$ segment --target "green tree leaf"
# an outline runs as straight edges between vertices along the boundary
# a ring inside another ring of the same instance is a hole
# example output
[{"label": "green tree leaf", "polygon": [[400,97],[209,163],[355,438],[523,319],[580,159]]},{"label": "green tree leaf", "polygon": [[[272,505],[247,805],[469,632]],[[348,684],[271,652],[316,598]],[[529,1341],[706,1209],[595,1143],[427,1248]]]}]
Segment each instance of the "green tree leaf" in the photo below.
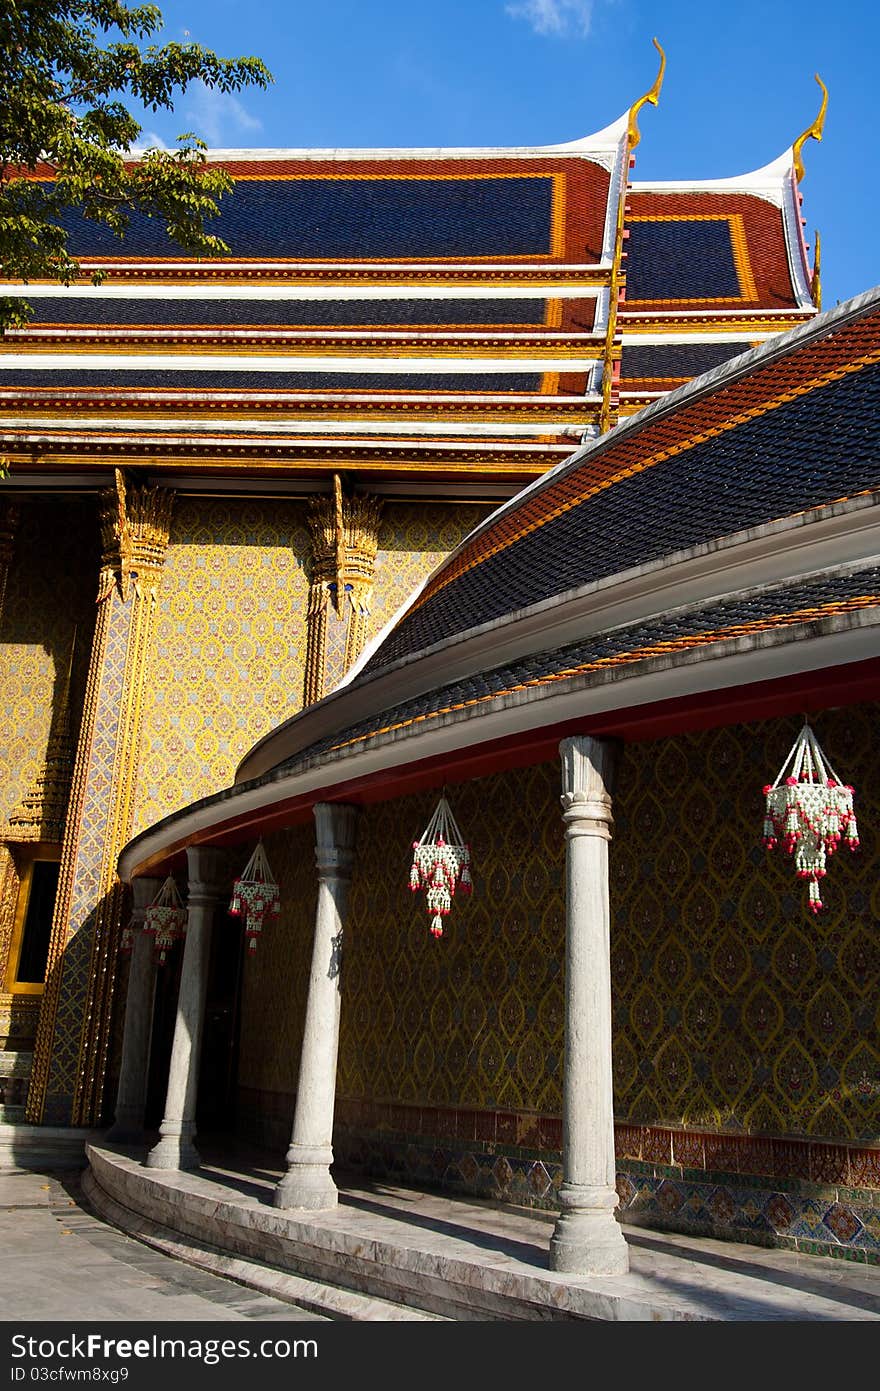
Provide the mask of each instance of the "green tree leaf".
[{"label": "green tree leaf", "polygon": [[[195,43],[149,43],[163,28],[162,12],[154,5],[131,5],[112,0],[2,0],[0,7],[0,274],[5,281],[55,280],[70,285],[80,274],[79,262],[70,253],[62,218],[72,212],[123,237],[135,212],[162,221],[170,241],[199,258],[222,255],[230,249],[205,226],[218,213],[218,200],[234,188],[231,176],[207,161],[205,143],[193,135],[180,136],[176,150],[150,150],[135,160],[129,152],[143,129],[131,107],[173,111],[175,100],[195,81],[228,94],[249,86],[266,87],[273,77],[257,57],[223,58]],[[19,297],[0,297],[0,333],[27,323],[31,307]]]}]

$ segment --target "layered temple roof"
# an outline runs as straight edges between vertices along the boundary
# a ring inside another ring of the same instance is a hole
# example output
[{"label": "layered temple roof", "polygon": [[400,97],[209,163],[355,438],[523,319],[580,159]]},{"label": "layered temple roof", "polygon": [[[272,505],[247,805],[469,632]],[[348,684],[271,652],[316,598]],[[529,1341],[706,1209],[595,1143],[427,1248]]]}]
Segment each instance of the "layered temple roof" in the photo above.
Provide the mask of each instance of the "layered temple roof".
[{"label": "layered temple roof", "polygon": [[727,702],[738,721],[754,716],[770,686],[785,710],[828,700],[827,681],[880,679],[880,290],[875,290],[691,382],[586,447],[500,508],[438,567],[371,647],[345,685],[262,740],[241,764],[236,786],[161,822],[125,849],[123,872],[157,863],[192,838],[224,839],[323,799],[370,797],[373,783],[401,787],[416,777],[472,776],[484,749],[501,749],[508,759],[574,728],[607,735],[650,724],[661,707],[673,725],[686,705]]},{"label": "layered temple roof", "polygon": [[102,270],[104,285],[1,287],[28,298],[36,313],[27,329],[11,331],[0,346],[0,443],[19,475],[62,469],[88,475],[113,463],[147,461],[154,473],[294,474],[306,484],[342,467],[363,487],[433,485],[464,495],[504,496],[564,458],[572,447],[676,384],[814,313],[791,154],[754,176],[712,184],[626,187],[635,127],[632,113],[595,135],[564,146],[521,149],[354,151],[218,151],[209,155],[238,181],[211,229],[228,241],[231,255],[208,263],[170,251],[159,222],[134,218],[126,241],[80,219],[69,220],[71,247],[87,272]]}]

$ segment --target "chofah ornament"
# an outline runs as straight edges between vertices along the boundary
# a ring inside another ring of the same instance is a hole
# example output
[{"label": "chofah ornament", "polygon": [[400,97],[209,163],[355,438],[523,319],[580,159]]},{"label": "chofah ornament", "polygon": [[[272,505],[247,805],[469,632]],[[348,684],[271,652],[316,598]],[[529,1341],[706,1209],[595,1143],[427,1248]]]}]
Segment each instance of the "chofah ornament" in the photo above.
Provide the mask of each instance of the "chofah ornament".
[{"label": "chofah ornament", "polygon": [[239,878],[235,880],[229,911],[231,915],[245,917],[245,931],[250,951],[254,951],[266,917],[278,917],[280,910],[280,891],[270,869],[263,846],[260,841]]},{"label": "chofah ornament", "polygon": [[413,843],[413,859],[410,875],[410,889],[414,892],[425,890],[427,911],[432,915],[430,928],[431,934],[438,938],[443,932],[443,918],[450,912],[456,887],[469,894],[472,889],[470,870],[470,846],[464,843],[448,802],[443,795],[420,840]]},{"label": "chofah ornament", "polygon": [[154,939],[153,950],[154,958],[160,965],[165,963],[168,952],[176,942],[185,936],[187,919],[187,911],[180,897],[174,878],[169,875],[152,904],[145,910],[144,931],[152,935]]},{"label": "chofah ornament", "polygon": [[852,852],[860,846],[853,806],[853,787],[843,784],[825,757],[809,725],[805,723],[775,782],[764,788],[766,807],[763,839],[766,847],[771,850],[779,843],[788,854],[793,854],[798,877],[809,880],[809,908],[816,914],[823,908],[818,881],[826,876],[826,860],[844,839]]}]

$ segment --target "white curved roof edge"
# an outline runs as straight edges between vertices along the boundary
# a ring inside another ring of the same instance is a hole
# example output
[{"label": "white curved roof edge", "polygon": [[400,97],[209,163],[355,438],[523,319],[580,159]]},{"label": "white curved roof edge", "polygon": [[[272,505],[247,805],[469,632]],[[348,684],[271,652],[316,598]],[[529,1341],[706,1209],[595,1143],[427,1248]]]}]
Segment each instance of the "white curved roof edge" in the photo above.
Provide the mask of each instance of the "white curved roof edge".
[{"label": "white curved roof edge", "polygon": [[[434,689],[539,651],[565,646],[586,637],[770,585],[846,567],[858,568],[880,557],[880,493],[817,507],[702,543],[556,595],[441,640],[376,672],[354,690],[346,677],[318,704],[301,710],[268,733],[242,758],[235,773],[236,784],[258,777],[346,723],[352,724]],[[340,721],[339,706],[345,692],[348,712]]]},{"label": "white curved roof edge", "polygon": [[126,883],[160,856],[174,854],[186,842],[206,843],[206,833],[246,814],[252,817],[296,795],[325,801],[329,790],[361,777],[407,767],[417,759],[448,756],[450,752],[588,716],[790,676],[873,657],[880,653],[880,625],[872,612],[845,615],[830,631],[776,630],[716,644],[709,651],[691,650],[680,663],[671,664],[665,656],[650,658],[638,672],[630,669],[575,678],[560,689],[516,693],[516,698],[499,699],[479,720],[468,720],[468,712],[458,712],[432,724],[420,726],[418,735],[377,741],[373,746],[347,754],[344,760],[323,761],[206,798],[168,816],[132,838],[118,856],[118,874]]},{"label": "white curved roof edge", "polygon": [[657,193],[689,192],[751,193],[775,204],[781,206],[786,184],[793,171],[793,151],[789,148],[768,164],[750,172],[723,178],[657,181],[659,180],[632,181],[629,186],[632,193],[650,192]]},{"label": "white curved roof edge", "polygon": [[[592,152],[605,154],[615,149],[627,130],[628,116],[627,112],[599,131],[568,142],[536,146],[435,147],[319,148],[211,148],[204,152],[208,161],[231,161],[270,162],[282,159],[324,161],[392,159],[487,158],[515,158],[525,156],[550,156],[562,153],[588,156]],[[148,146],[133,146],[129,153],[135,157],[144,153]]]}]

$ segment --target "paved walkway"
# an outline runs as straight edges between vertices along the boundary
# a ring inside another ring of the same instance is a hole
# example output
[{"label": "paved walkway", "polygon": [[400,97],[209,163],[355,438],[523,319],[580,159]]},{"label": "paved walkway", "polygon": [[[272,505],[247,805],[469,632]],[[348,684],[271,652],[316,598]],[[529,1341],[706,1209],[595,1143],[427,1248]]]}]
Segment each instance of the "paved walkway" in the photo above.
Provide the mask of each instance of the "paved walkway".
[{"label": "paved walkway", "polygon": [[[0,1317],[6,1320],[281,1320],[322,1318],[291,1303],[184,1262],[129,1237],[95,1216],[84,1201],[78,1174],[46,1175],[22,1171],[0,1175],[0,1240],[7,1257],[0,1265]],[[880,1319],[880,1268],[853,1262],[627,1227],[632,1271],[612,1283],[628,1303],[646,1308],[641,1314],[609,1311],[598,1316],[777,1321],[859,1321]],[[426,1275],[466,1264],[480,1280],[500,1279],[514,1296],[520,1283],[560,1282],[559,1296],[589,1295],[590,1281],[566,1281],[547,1271],[546,1254],[553,1216],[361,1181],[344,1187],[340,1209],[315,1223],[334,1247],[356,1232],[358,1252],[375,1243],[401,1264]],[[267,1214],[275,1169],[253,1162],[206,1166],[197,1174],[180,1176],[193,1198],[211,1196],[252,1214]],[[366,1310],[338,1302],[365,1298],[336,1291],[327,1309],[331,1317],[383,1319],[421,1315],[379,1302]],[[607,1296],[612,1285],[599,1281],[594,1297]],[[123,1161],[133,1174],[147,1173],[129,1159]],[[446,1309],[436,1311],[454,1319],[463,1315]],[[170,1177],[149,1171],[153,1180]]]},{"label": "paved walkway", "polygon": [[322,1317],[172,1259],[128,1237],[96,1218],[82,1204],[77,1174],[54,1176],[21,1171],[0,1174],[0,1247],[5,1255],[0,1265],[0,1319],[11,1322],[43,1320],[83,1321],[110,1320],[167,1321],[318,1320]]}]

